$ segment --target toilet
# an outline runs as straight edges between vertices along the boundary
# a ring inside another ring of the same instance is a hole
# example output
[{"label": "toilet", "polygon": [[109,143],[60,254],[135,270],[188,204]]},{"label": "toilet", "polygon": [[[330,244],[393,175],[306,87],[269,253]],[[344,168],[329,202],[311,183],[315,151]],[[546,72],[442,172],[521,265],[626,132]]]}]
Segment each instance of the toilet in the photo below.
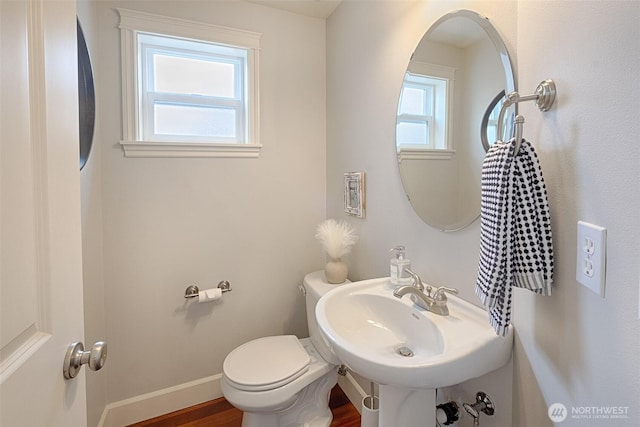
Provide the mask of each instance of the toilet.
[{"label": "toilet", "polygon": [[301,339],[293,335],[271,336],[252,340],[232,350],[224,360],[221,388],[226,399],[234,406],[243,411],[242,427],[328,427],[333,419],[328,403],[330,392],[337,382],[337,367],[339,361],[326,344],[320,333],[316,322],[315,307],[320,297],[337,286],[327,282],[323,270],[305,275],[302,291],[306,298],[307,319],[310,337]]}]

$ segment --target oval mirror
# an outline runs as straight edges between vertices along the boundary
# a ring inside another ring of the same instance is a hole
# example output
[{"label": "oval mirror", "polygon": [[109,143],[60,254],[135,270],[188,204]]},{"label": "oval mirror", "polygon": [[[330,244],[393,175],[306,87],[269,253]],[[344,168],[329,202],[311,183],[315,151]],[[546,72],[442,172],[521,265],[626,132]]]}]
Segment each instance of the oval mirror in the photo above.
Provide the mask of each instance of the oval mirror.
[{"label": "oval mirror", "polygon": [[93,138],[95,122],[95,96],[93,76],[90,58],[87,46],[82,29],[77,19],[77,45],[78,67],[78,90],[79,112],[79,121],[80,169],[81,171],[88,159],[91,150]]},{"label": "oval mirror", "polygon": [[496,139],[497,118],[504,95],[516,89],[512,66],[505,44],[488,19],[472,11],[462,10],[444,16],[434,23],[425,34],[412,55],[404,78],[398,104],[396,127],[396,149],[399,168],[405,192],[414,210],[428,224],[443,231],[454,231],[464,228],[476,219],[480,212],[480,179],[482,162],[490,143]]}]

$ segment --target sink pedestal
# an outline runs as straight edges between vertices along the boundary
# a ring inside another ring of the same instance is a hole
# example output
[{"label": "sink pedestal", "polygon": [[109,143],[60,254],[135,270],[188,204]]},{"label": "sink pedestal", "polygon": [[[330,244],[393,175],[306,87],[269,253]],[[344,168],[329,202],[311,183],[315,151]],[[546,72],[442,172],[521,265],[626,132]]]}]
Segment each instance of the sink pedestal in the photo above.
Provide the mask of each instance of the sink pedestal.
[{"label": "sink pedestal", "polygon": [[413,427],[417,426],[432,427],[436,427],[436,390],[432,389],[416,389],[387,385],[379,385],[379,399],[380,404],[379,417],[379,427]]}]

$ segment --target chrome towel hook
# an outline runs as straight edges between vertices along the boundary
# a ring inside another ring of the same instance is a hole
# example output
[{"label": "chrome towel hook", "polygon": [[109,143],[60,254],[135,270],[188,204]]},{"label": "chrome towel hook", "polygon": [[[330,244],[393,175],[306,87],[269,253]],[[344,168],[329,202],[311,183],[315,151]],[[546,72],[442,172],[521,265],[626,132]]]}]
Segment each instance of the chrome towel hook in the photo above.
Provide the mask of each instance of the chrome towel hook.
[{"label": "chrome towel hook", "polygon": [[[498,119],[498,138],[502,137],[504,117],[506,111],[510,106],[521,102],[533,100],[540,111],[545,112],[549,110],[554,103],[556,98],[556,86],[552,79],[546,79],[539,84],[533,95],[521,96],[516,90],[506,95],[506,99],[501,108]],[[518,153],[521,144],[522,136],[522,129],[524,121],[524,117],[518,114],[514,119],[516,127],[516,133],[515,150],[514,155]]]}]

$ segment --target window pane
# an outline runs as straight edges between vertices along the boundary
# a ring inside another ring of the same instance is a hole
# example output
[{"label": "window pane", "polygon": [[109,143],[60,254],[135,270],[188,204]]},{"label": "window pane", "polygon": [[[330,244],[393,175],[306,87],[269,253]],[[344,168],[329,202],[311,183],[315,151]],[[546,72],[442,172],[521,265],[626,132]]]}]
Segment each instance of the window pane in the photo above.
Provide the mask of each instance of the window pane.
[{"label": "window pane", "polygon": [[490,145],[497,140],[497,126],[494,124],[488,124],[487,128],[486,129],[487,139]]},{"label": "window pane", "polygon": [[235,76],[234,63],[221,62],[159,54],[153,54],[155,86],[153,90],[160,92],[188,94],[233,98],[235,85],[234,76]]},{"label": "window pane", "polygon": [[405,85],[402,91],[400,110],[399,114],[426,115],[425,108],[425,91],[426,90],[414,87],[409,87]]},{"label": "window pane", "polygon": [[397,140],[399,145],[412,144],[428,145],[428,128],[427,123],[405,122],[400,122],[397,126]]},{"label": "window pane", "polygon": [[236,111],[231,108],[224,108],[189,106],[156,103],[154,106],[154,112],[155,134],[164,135],[201,136],[211,137],[236,138]]}]

